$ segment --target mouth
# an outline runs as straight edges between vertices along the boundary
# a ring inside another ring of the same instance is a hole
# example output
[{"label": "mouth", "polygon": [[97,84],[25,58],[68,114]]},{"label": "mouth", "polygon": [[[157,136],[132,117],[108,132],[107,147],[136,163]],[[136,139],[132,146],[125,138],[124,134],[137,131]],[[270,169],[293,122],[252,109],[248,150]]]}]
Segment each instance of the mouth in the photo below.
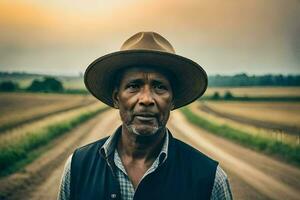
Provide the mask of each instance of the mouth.
[{"label": "mouth", "polygon": [[136,114],[134,117],[140,121],[150,122],[151,121],[156,120],[156,115],[152,113],[138,113],[140,114]]}]

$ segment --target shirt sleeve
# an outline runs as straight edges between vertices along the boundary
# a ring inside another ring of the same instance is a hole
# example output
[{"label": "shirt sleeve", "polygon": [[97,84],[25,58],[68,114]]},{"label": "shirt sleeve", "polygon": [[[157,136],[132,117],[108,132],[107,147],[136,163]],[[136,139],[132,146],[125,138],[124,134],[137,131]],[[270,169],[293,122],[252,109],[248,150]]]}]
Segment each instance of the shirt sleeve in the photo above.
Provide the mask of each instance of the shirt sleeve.
[{"label": "shirt sleeve", "polygon": [[230,187],[226,173],[224,172],[220,166],[218,166],[216,172],[215,180],[214,183],[212,193],[211,200],[231,200],[233,199]]},{"label": "shirt sleeve", "polygon": [[61,178],[60,186],[58,194],[57,200],[69,200],[70,198],[70,188],[71,166],[72,155],[70,155],[65,164],[63,174]]}]

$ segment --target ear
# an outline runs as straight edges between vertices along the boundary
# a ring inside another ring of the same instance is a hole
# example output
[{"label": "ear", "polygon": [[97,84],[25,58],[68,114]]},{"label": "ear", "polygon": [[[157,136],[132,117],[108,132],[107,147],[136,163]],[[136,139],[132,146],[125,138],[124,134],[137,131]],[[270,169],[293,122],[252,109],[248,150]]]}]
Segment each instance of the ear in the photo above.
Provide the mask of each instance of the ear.
[{"label": "ear", "polygon": [[171,110],[173,110],[175,106],[174,105],[172,101]]},{"label": "ear", "polygon": [[118,90],[116,89],[114,89],[112,95],[113,103],[115,108],[119,108],[119,103]]},{"label": "ear", "polygon": [[171,105],[171,110],[173,110],[175,106],[174,107],[174,102],[172,100]]}]

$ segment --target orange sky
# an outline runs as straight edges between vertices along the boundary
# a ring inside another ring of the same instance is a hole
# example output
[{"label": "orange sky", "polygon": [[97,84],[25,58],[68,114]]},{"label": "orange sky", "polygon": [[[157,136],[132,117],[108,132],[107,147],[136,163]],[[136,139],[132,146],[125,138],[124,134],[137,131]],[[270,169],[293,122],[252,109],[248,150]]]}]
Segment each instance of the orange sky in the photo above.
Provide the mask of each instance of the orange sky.
[{"label": "orange sky", "polygon": [[169,0],[113,0],[109,1],[99,0],[54,0],[50,1],[24,0],[1,0],[0,5],[0,71],[22,71],[57,74],[77,74],[84,71],[87,65],[96,58],[105,54],[119,49],[123,41],[138,31],[155,31],[166,37],[173,45],[177,53],[192,59],[197,62],[207,70],[208,74],[231,74],[245,72],[251,74],[280,73],[289,74],[300,73],[300,0],[294,0],[200,0],[187,0],[183,1]]}]

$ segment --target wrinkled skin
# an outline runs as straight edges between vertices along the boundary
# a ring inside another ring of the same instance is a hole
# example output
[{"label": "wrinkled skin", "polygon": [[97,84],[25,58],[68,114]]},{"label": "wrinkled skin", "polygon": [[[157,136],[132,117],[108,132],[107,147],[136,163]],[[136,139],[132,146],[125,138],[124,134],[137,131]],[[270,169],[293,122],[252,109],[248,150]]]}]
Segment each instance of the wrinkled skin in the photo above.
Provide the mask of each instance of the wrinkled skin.
[{"label": "wrinkled skin", "polygon": [[120,80],[120,84],[113,94],[114,103],[118,107],[123,125],[123,131],[125,131],[132,135],[141,136],[154,136],[165,130],[165,127],[169,117],[170,111],[173,107],[172,101],[173,95],[170,82],[166,76],[156,70],[149,68],[132,68],[126,71],[125,71]]}]

